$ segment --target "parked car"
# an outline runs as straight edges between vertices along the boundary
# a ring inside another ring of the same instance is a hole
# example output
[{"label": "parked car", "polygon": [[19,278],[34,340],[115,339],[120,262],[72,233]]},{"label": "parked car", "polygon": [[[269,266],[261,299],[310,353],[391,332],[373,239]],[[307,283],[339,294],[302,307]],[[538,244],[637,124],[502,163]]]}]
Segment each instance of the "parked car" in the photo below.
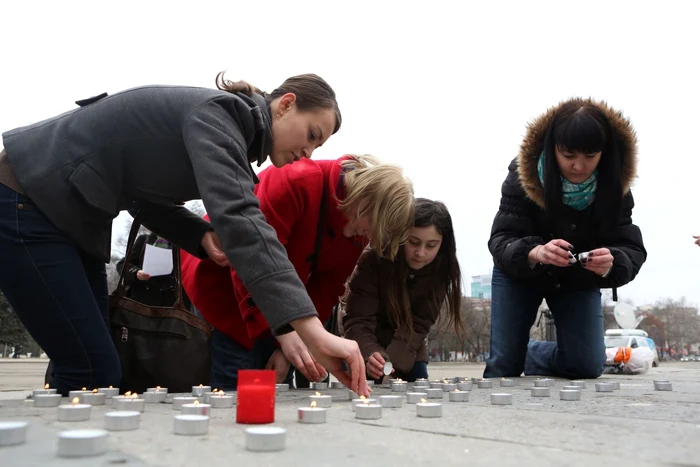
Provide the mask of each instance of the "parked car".
[{"label": "parked car", "polygon": [[625,347],[637,348],[642,347],[647,347],[651,349],[654,355],[654,359],[652,363],[653,368],[659,366],[659,358],[654,341],[651,339],[645,331],[637,329],[611,329],[605,331],[604,339],[606,348]]}]

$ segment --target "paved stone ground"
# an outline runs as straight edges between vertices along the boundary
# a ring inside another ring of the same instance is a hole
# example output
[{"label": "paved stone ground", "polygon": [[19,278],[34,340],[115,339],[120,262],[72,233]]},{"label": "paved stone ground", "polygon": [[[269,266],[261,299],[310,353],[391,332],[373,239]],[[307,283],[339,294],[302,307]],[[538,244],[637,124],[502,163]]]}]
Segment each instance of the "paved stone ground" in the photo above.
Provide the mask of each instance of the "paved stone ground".
[{"label": "paved stone ground", "polygon": [[[0,448],[0,466],[70,466],[143,465],[164,466],[223,465],[278,466],[303,464],[315,466],[406,465],[611,465],[619,466],[664,465],[700,465],[700,363],[664,364],[643,376],[605,376],[601,379],[621,381],[621,390],[613,393],[596,393],[591,380],[579,403],[560,401],[556,389],[548,399],[532,398],[528,389],[533,378],[518,378],[516,388],[473,389],[468,403],[450,403],[445,396],[443,419],[416,418],[415,406],[406,404],[400,409],[384,409],[383,418],[376,421],[356,421],[348,401],[341,401],[341,390],[323,391],[334,396],[333,406],[328,412],[328,423],[321,425],[301,425],[296,422],[296,408],[307,405],[308,390],[291,391],[278,397],[275,425],[287,428],[287,448],[284,452],[264,454],[248,452],[244,446],[244,426],[235,424],[235,409],[213,411],[208,435],[196,437],[176,436],[172,431],[174,412],[169,404],[147,405],[139,431],[110,433],[110,452],[102,456],[78,460],[56,458],[56,436],[61,430],[87,427],[102,428],[106,407],[93,407],[91,421],[67,423],[56,421],[56,409],[38,409],[23,401],[31,387],[40,387],[46,362],[0,360],[0,420],[28,420],[30,424],[27,442],[20,446]],[[449,376],[481,376],[482,365],[438,365],[430,364],[431,379]],[[512,392],[514,401],[513,406],[490,406],[489,394],[493,392]],[[658,392],[653,389],[653,379],[670,379],[673,383],[673,392]],[[389,393],[389,389],[377,388],[374,395]],[[555,389],[567,382],[555,380]]]}]

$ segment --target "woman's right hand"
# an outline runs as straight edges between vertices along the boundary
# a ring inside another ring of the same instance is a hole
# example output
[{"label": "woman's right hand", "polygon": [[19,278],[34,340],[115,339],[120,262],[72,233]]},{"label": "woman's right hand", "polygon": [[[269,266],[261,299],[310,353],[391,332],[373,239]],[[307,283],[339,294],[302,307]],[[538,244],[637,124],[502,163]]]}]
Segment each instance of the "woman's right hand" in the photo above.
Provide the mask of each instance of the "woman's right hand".
[{"label": "woman's right hand", "polygon": [[381,379],[384,375],[384,366],[386,362],[380,352],[374,352],[369,358],[367,362],[367,373],[374,379]]},{"label": "woman's right hand", "polygon": [[[296,320],[290,323],[308,347],[315,359],[319,363],[339,380],[344,385],[359,395],[369,396],[370,392],[366,379],[364,359],[356,342],[335,336],[325,330],[318,317],[309,317]],[[347,364],[349,371],[344,368],[343,361]]]},{"label": "woman's right hand", "polygon": [[544,245],[538,245],[531,250],[528,256],[529,260],[535,263],[540,262],[538,263],[553,265],[559,267],[566,267],[570,266],[570,259],[574,258],[570,250],[573,250],[573,246],[567,241],[560,239],[554,239]]},{"label": "woman's right hand", "polygon": [[150,279],[152,277],[147,273],[146,273],[142,270],[138,270],[136,274],[136,278],[141,281],[146,281]]}]

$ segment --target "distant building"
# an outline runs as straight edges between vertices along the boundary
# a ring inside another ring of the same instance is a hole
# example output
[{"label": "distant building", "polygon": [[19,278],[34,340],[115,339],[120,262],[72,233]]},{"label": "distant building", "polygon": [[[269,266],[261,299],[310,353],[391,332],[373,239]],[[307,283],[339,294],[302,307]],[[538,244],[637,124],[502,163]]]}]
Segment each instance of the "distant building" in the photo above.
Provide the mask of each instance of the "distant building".
[{"label": "distant building", "polygon": [[489,301],[492,297],[492,291],[491,282],[492,278],[491,274],[484,275],[472,276],[471,289],[471,298],[489,299]]}]

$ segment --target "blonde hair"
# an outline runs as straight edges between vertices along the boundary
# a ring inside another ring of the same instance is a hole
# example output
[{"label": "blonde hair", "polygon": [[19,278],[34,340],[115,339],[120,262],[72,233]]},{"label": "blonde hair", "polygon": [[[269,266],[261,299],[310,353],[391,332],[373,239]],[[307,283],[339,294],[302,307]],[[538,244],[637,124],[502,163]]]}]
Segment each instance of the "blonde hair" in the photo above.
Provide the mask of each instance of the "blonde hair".
[{"label": "blonde hair", "polygon": [[339,202],[339,206],[351,220],[367,215],[371,216],[371,232],[370,245],[379,255],[392,261],[396,258],[400,245],[406,241],[414,220],[415,202],[412,182],[403,174],[403,170],[398,166],[382,163],[371,155],[351,155],[350,158],[341,162],[344,173],[344,185],[347,197]]}]

